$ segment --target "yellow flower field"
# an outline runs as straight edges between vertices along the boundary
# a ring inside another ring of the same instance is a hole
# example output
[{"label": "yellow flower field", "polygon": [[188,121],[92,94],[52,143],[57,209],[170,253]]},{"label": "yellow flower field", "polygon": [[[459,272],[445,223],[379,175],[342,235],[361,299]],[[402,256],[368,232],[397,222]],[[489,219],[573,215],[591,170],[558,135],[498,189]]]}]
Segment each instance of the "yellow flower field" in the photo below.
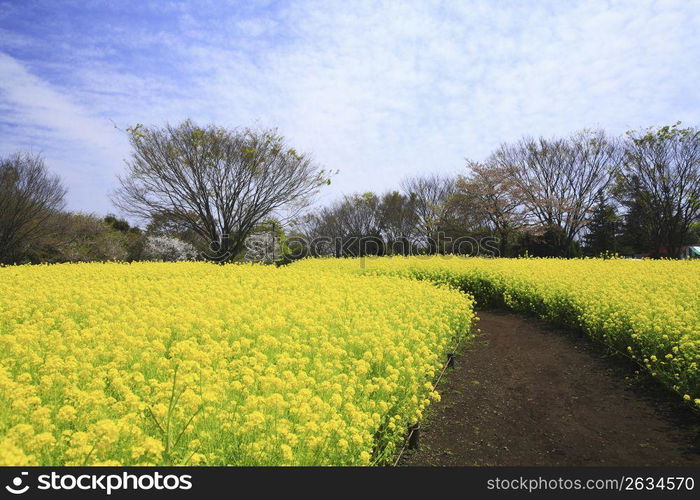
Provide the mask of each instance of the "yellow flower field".
[{"label": "yellow flower field", "polygon": [[448,256],[414,256],[334,260],[330,259],[308,260],[293,264],[312,272],[343,268],[349,273],[394,275],[447,284],[472,294],[480,306],[504,306],[517,311],[536,315],[551,322],[582,330],[591,337],[632,358],[667,387],[679,393],[683,399],[700,407],[700,261],[600,259],[495,259]]},{"label": "yellow flower field", "polygon": [[218,265],[203,263],[107,264],[0,267],[0,465],[135,465],[160,464],[241,465],[339,465],[384,463],[391,457],[407,426],[419,419],[430,400],[440,398],[430,387],[449,350],[468,335],[474,316],[471,299],[459,291],[394,277],[367,277],[321,265],[310,272],[307,264],[280,268],[246,265]]},{"label": "yellow flower field", "polygon": [[700,405],[700,262],[666,261],[519,259],[490,259],[439,256],[350,259],[309,259],[284,267],[196,263],[76,264],[0,268],[0,465],[183,465],[343,465],[388,463],[408,426],[420,419],[429,402],[440,397],[431,387],[448,353],[469,336],[475,305],[506,307],[584,331],[591,337],[628,356],[691,404]]}]

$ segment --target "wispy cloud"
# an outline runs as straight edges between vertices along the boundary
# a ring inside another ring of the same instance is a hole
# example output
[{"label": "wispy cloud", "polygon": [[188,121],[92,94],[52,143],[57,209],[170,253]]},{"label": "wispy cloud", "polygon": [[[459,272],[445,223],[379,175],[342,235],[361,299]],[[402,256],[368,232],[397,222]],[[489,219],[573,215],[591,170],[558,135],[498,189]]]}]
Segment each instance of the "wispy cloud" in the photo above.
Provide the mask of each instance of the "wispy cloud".
[{"label": "wispy cloud", "polygon": [[109,209],[104,190],[112,183],[114,175],[119,169],[119,158],[126,154],[126,146],[123,134],[119,134],[107,120],[101,119],[63,93],[61,89],[47,83],[28,71],[22,63],[0,52],[0,104],[3,118],[0,122],[0,151],[7,152],[18,150],[27,150],[44,154],[55,171],[60,173],[78,201],[74,206],[81,209],[104,211]]},{"label": "wispy cloud", "polygon": [[564,134],[585,126],[600,126],[617,133],[629,128],[678,121],[696,124],[700,103],[697,87],[700,49],[700,5],[685,1],[571,2],[430,2],[309,1],[286,3],[122,3],[109,7],[57,6],[14,9],[0,19],[0,107],[2,111],[0,148],[4,151],[32,145],[45,151],[65,176],[92,189],[71,190],[73,207],[108,211],[107,195],[127,151],[123,135],[110,127],[110,119],[119,124],[175,122],[187,117],[232,126],[250,125],[277,126],[301,149],[311,151],[319,162],[340,172],[325,199],[350,191],[393,188],[403,176],[429,171],[457,172],[463,168],[464,157],[482,158],[499,143],[526,134]]},{"label": "wispy cloud", "polygon": [[95,149],[107,149],[114,146],[114,133],[105,124],[79,105],[74,103],[53,86],[49,85],[28,71],[20,62],[5,54],[0,54],[0,72],[3,76],[0,85],[3,95],[3,99],[19,122],[27,126],[50,131],[70,141],[83,143],[86,148]]}]

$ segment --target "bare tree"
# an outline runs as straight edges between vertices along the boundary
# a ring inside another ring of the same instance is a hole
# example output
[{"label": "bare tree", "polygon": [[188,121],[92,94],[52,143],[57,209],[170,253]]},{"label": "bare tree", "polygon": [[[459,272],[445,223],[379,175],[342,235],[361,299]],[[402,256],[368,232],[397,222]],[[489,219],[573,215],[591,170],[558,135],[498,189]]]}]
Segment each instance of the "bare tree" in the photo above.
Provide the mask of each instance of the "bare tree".
[{"label": "bare tree", "polygon": [[416,207],[416,196],[404,195],[395,190],[384,194],[381,198],[379,207],[379,224],[389,252],[406,255],[411,254],[411,249],[412,241],[415,237],[417,220]]},{"label": "bare tree", "polygon": [[501,256],[505,256],[513,233],[526,224],[526,213],[521,200],[522,196],[513,177],[507,170],[491,160],[483,163],[467,161],[467,167],[470,171],[468,176],[460,176],[457,181],[457,189],[456,202],[459,206],[463,207],[461,211],[467,216],[472,217],[476,223],[484,224],[499,237],[499,248]]},{"label": "bare tree", "polygon": [[246,237],[258,223],[280,209],[304,206],[322,185],[330,182],[328,173],[318,167],[309,157],[290,148],[282,137],[272,130],[259,131],[248,129],[233,131],[215,126],[200,127],[188,120],[179,125],[160,128],[146,128],[140,125],[128,130],[133,150],[132,157],[127,163],[127,174],[119,179],[121,186],[113,196],[114,204],[127,214],[145,219],[159,217],[186,225],[207,242],[213,245],[211,257],[220,260],[230,260],[242,251]]},{"label": "bare tree", "polygon": [[47,230],[49,219],[63,208],[66,191],[58,177],[49,174],[41,156],[27,153],[17,153],[0,160],[0,263],[13,263],[21,259],[31,244]]},{"label": "bare tree", "polygon": [[362,194],[356,194],[345,197],[338,207],[337,214],[337,218],[341,225],[343,234],[349,236],[375,236],[379,234],[380,230],[380,224],[379,209],[380,201],[377,195],[371,192],[367,192]]},{"label": "bare tree", "polygon": [[381,235],[380,222],[380,201],[377,195],[371,192],[361,194],[346,195],[340,200],[310,216],[306,221],[310,230],[306,236],[316,240],[315,253],[332,254],[337,257],[346,256],[363,256],[368,250],[374,253],[384,248],[378,249],[377,242]]},{"label": "bare tree", "polygon": [[504,144],[492,155],[492,161],[512,175],[524,205],[531,219],[554,237],[554,246],[560,255],[569,255],[572,244],[586,224],[601,193],[605,193],[616,175],[621,159],[619,144],[602,131],[583,130],[566,139],[525,138],[515,144]]},{"label": "bare tree", "polygon": [[[619,197],[625,205],[634,207],[645,214],[651,241],[655,247],[653,251],[657,256],[663,253],[675,258],[679,256],[692,225],[700,219],[700,129],[692,128],[680,128],[678,123],[672,126],[628,132],[625,144],[625,159],[618,189]],[[662,252],[662,247],[666,247],[666,252]]]},{"label": "bare tree", "polygon": [[438,235],[447,218],[449,210],[448,200],[456,192],[455,179],[434,174],[429,176],[408,178],[401,182],[402,189],[406,195],[415,199],[415,204],[418,232],[422,241],[429,253],[435,253],[439,250],[438,245]]},{"label": "bare tree", "polygon": [[306,242],[312,244],[313,248],[307,249],[313,254],[342,256],[391,253],[409,255],[412,249],[411,239],[415,231],[416,219],[414,205],[414,199],[393,191],[380,196],[371,192],[360,194],[347,195],[329,206],[321,208],[307,215],[298,221],[294,228],[295,232],[303,237]]},{"label": "bare tree", "polygon": [[336,239],[343,236],[343,229],[338,217],[338,210],[337,203],[328,207],[323,207],[316,211],[306,214],[294,222],[293,227],[293,233],[300,238],[299,244],[304,247],[301,255],[324,256],[329,256],[334,255],[338,257],[342,255],[341,249],[336,246]]}]

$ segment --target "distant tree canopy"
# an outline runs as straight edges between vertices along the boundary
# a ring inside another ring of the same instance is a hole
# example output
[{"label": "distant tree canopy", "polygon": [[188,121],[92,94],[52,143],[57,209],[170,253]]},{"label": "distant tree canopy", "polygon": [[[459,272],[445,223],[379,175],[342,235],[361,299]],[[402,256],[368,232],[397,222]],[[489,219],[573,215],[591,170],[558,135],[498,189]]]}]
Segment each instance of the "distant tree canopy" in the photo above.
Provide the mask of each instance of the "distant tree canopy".
[{"label": "distant tree canopy", "polygon": [[50,219],[63,209],[66,191],[59,178],[48,173],[41,156],[27,153],[19,153],[0,159],[0,263],[8,264],[22,261],[29,248],[39,237],[52,230]]},{"label": "distant tree canopy", "polygon": [[606,201],[605,196],[601,193],[595,206],[592,212],[588,223],[586,227],[587,231],[583,237],[586,247],[590,254],[597,256],[608,254],[618,254],[622,249],[621,235],[622,227],[622,221],[616,210],[614,205]]},{"label": "distant tree canopy", "polygon": [[463,213],[462,218],[471,217],[475,226],[483,226],[499,236],[499,251],[502,255],[506,255],[514,237],[518,230],[527,224],[527,213],[523,204],[518,186],[508,169],[500,166],[491,159],[484,163],[467,161],[467,169],[471,172],[466,176],[459,176],[457,182],[457,194],[454,200],[454,205]]},{"label": "distant tree canopy", "polygon": [[[340,200],[332,204],[304,217],[298,227],[307,239],[316,241],[315,248],[309,249],[312,254],[319,255],[334,255],[338,257],[346,255],[365,255],[366,249],[357,238],[364,238],[368,241],[373,238],[379,237],[383,210],[380,199],[375,193],[368,193],[362,194],[346,195]],[[376,254],[381,252],[372,251]]]},{"label": "distant tree canopy", "polygon": [[231,260],[243,250],[245,239],[255,226],[279,209],[305,206],[321,186],[330,182],[328,173],[316,165],[309,156],[293,149],[273,130],[258,131],[250,129],[230,130],[212,125],[201,127],[188,120],[177,126],[150,128],[137,126],[128,130],[133,151],[125,176],[119,177],[120,185],[114,196],[114,202],[124,213],[147,220],[160,218],[189,228],[210,246],[210,257],[220,260]]},{"label": "distant tree canopy", "polygon": [[127,233],[140,234],[141,232],[140,228],[136,227],[132,227],[129,222],[124,219],[119,218],[115,215],[109,213],[103,220],[106,224],[110,226],[115,230]]},{"label": "distant tree canopy", "polygon": [[125,230],[116,229],[109,221],[110,217],[101,218],[93,214],[61,212],[52,217],[50,221],[50,230],[43,233],[36,239],[29,250],[25,254],[23,260],[29,262],[77,262],[100,261],[128,261],[141,260],[143,256],[144,235],[136,227]]},{"label": "distant tree canopy", "polygon": [[500,145],[482,161],[467,160],[464,173],[452,175],[426,174],[405,178],[395,190],[349,194],[326,206],[310,206],[312,198],[329,179],[329,173],[317,166],[308,155],[295,151],[275,130],[227,129],[211,125],[203,128],[188,120],[176,126],[146,128],[140,125],[127,130],[133,151],[113,199],[122,214],[143,220],[144,231],[117,215],[74,214],[64,211],[65,189],[58,178],[48,173],[41,156],[20,153],[0,159],[0,264],[31,262],[68,262],[98,260],[255,260],[279,264],[308,255],[354,256],[453,253],[510,256],[596,256],[612,254],[679,258],[687,244],[700,244],[700,129],[675,125],[631,131],[622,137],[613,137],[600,130],[583,130],[562,138],[527,137]]},{"label": "distant tree canopy", "polygon": [[[412,250],[424,253],[479,253],[486,249],[490,255],[580,256],[617,253],[677,257],[684,245],[700,242],[700,232],[698,228],[700,191],[698,185],[700,165],[698,130],[676,126],[627,133],[623,138],[612,137],[601,130],[583,130],[564,138],[526,138],[500,146],[482,162],[467,160],[467,172],[455,178],[430,174],[406,179],[401,183],[402,191],[348,196],[330,206],[320,208],[307,217],[297,230],[310,238],[321,235],[328,240],[364,236],[384,242],[377,253],[395,253],[391,242],[399,238],[410,241]],[[328,254],[359,255],[351,246],[336,244]],[[469,238],[478,244],[462,245]]]},{"label": "distant tree canopy", "polygon": [[504,144],[492,155],[492,162],[511,176],[516,188],[514,195],[524,209],[530,223],[538,225],[551,239],[552,250],[560,256],[571,256],[573,243],[584,228],[598,197],[607,190],[613,181],[620,166],[621,152],[616,140],[610,138],[602,131],[583,130],[567,138],[539,139],[526,138],[514,144]]},{"label": "distant tree canopy", "polygon": [[456,178],[434,174],[428,175],[408,178],[401,182],[401,186],[405,194],[414,200],[416,223],[416,232],[418,239],[418,244],[423,245],[429,253],[436,253],[445,249],[440,247],[440,234],[444,231],[448,221],[449,201],[456,191]]}]

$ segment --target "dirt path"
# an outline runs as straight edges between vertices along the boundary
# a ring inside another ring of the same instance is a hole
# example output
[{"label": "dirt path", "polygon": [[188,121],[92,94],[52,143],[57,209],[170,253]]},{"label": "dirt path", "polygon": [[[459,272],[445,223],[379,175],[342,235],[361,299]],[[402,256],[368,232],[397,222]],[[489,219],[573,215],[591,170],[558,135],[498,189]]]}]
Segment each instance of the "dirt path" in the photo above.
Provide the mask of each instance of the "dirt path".
[{"label": "dirt path", "polygon": [[508,313],[481,312],[479,327],[483,333],[457,359],[456,369],[441,383],[442,402],[435,405],[421,430],[419,450],[408,452],[400,462],[404,465],[631,465],[700,465],[698,434],[700,423],[697,417],[647,381],[625,379],[634,375],[629,364],[605,355],[605,351],[588,340],[566,332],[552,330],[536,320]]}]

